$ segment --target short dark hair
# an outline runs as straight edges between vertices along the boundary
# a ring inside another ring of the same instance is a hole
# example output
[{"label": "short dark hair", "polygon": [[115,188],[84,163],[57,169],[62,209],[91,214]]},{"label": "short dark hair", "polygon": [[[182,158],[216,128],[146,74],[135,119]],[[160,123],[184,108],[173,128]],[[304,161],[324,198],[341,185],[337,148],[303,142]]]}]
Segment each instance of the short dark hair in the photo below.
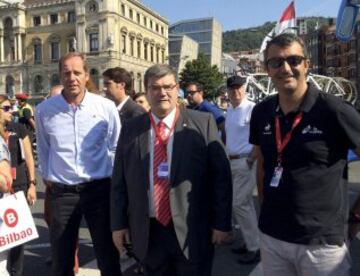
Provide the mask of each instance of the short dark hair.
[{"label": "short dark hair", "polygon": [[146,98],[146,93],[142,92],[140,92],[135,94],[134,93],[133,99],[134,101],[140,97],[145,96]]},{"label": "short dark hair", "polygon": [[185,88],[191,85],[195,85],[198,92],[199,91],[204,91],[204,88],[203,84],[195,81],[191,81],[191,82],[186,83]]},{"label": "short dark hair", "polygon": [[116,83],[120,83],[123,82],[125,83],[125,88],[126,94],[130,94],[130,93],[132,90],[133,80],[131,75],[126,69],[119,67],[113,67],[115,68],[110,68],[104,71],[102,75],[105,77],[107,77]]},{"label": "short dark hair", "polygon": [[59,72],[61,73],[62,68],[65,61],[71,58],[75,57],[79,57],[83,62],[83,67],[85,72],[88,72],[88,69],[86,61],[86,57],[83,53],[77,52],[69,52],[60,58],[59,63]]},{"label": "short dark hair", "polygon": [[173,75],[175,79],[176,83],[178,83],[178,80],[177,73],[173,68],[166,64],[155,64],[146,70],[144,77],[144,84],[146,92],[147,90],[147,86],[150,79],[151,78],[156,77],[154,78],[159,78],[163,77],[167,75]]},{"label": "short dark hair", "polygon": [[266,68],[267,66],[267,61],[269,48],[273,45],[279,46],[279,47],[283,48],[288,47],[294,43],[298,43],[301,47],[305,58],[309,57],[308,56],[308,53],[304,42],[300,37],[292,33],[283,33],[273,38],[268,42],[264,51],[264,59],[263,61]]}]

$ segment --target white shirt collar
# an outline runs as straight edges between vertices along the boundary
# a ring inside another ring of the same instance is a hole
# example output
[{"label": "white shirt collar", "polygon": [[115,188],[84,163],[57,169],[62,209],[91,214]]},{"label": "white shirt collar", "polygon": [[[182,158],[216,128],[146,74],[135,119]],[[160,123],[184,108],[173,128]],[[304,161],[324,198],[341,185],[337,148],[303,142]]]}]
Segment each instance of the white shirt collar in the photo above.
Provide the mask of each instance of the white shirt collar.
[{"label": "white shirt collar", "polygon": [[127,96],[124,101],[123,101],[117,106],[117,110],[120,111],[123,107],[130,97],[128,96]]},{"label": "white shirt collar", "polygon": [[[171,129],[173,122],[175,118],[176,110],[176,106],[167,116],[162,119],[163,123],[164,122],[168,129]],[[156,126],[160,120],[152,111],[151,113],[154,119]]]}]

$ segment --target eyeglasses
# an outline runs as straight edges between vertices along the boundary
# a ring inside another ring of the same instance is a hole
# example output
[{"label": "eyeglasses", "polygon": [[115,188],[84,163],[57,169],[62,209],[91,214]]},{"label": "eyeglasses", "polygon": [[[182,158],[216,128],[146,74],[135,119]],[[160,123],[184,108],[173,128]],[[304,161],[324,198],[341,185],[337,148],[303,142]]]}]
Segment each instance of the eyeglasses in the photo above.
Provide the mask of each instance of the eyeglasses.
[{"label": "eyeglasses", "polygon": [[4,106],[0,107],[0,109],[4,110],[4,112],[7,112],[12,111],[12,106]]},{"label": "eyeglasses", "polygon": [[284,65],[285,60],[286,62],[286,63],[292,67],[298,66],[302,61],[307,59],[307,58],[303,56],[294,55],[284,58],[280,57],[276,57],[268,59],[266,63],[268,68],[269,67],[275,69],[277,69]]},{"label": "eyeglasses", "polygon": [[189,95],[193,95],[198,92],[200,91],[196,90],[191,90],[193,91],[189,90],[191,91],[186,91],[186,94]]},{"label": "eyeglasses", "polygon": [[149,88],[150,90],[157,91],[161,91],[162,89],[166,91],[167,92],[169,92],[173,90],[177,85],[178,84],[175,84],[171,85],[165,85],[161,86],[157,85],[150,85]]}]

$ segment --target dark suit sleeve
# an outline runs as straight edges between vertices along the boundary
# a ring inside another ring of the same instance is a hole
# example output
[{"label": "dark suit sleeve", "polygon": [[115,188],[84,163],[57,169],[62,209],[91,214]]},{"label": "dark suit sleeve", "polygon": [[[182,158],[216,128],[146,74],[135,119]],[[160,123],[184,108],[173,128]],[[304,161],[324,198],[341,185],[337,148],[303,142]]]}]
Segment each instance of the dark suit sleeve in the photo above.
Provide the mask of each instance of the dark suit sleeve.
[{"label": "dark suit sleeve", "polygon": [[208,176],[208,180],[212,190],[212,206],[213,210],[212,225],[213,229],[224,231],[231,231],[232,197],[232,180],[230,166],[223,144],[220,141],[217,127],[213,118],[209,116],[207,129],[208,141],[208,148],[207,155],[209,168],[208,169],[209,174]]},{"label": "dark suit sleeve", "polygon": [[125,179],[124,174],[124,138],[126,134],[126,126],[124,126],[121,131],[120,137],[118,142],[113,170],[112,180],[111,187],[110,207],[111,229],[112,231],[116,230],[127,229],[128,227],[128,201],[127,188]]}]

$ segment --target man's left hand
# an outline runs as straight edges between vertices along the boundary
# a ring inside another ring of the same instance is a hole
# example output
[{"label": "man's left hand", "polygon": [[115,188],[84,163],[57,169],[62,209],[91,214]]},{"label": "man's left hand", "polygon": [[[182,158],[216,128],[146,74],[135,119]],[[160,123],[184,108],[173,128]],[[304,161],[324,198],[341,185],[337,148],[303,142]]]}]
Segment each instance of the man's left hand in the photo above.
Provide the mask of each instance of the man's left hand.
[{"label": "man's left hand", "polygon": [[30,206],[34,205],[37,199],[36,190],[36,186],[32,184],[31,183],[27,191],[27,199],[28,203]]},{"label": "man's left hand", "polygon": [[228,243],[232,237],[231,232],[226,232],[214,229],[212,229],[212,243],[215,244],[222,245],[220,244]]}]

